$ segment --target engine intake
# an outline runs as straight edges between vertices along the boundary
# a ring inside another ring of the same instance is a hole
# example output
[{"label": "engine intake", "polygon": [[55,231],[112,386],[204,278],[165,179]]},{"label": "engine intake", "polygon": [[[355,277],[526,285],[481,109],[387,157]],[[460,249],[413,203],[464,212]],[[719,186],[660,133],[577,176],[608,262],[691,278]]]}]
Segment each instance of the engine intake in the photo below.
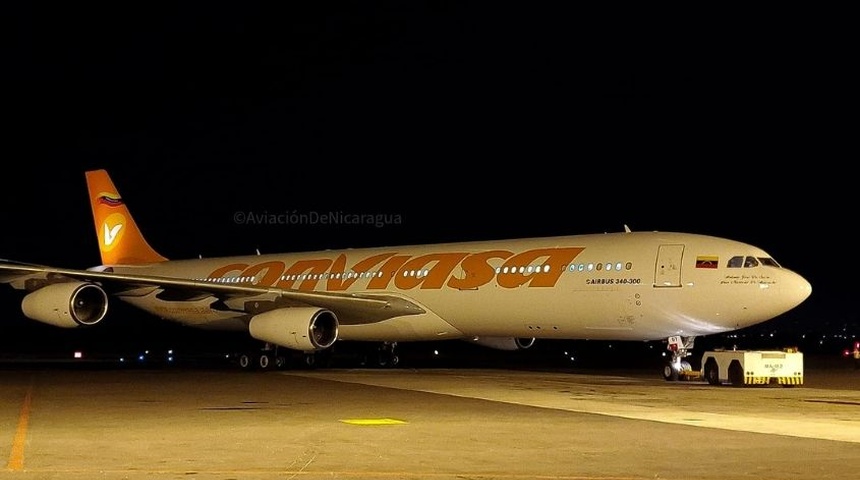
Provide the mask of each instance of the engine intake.
[{"label": "engine intake", "polygon": [[66,282],[47,285],[26,295],[22,301],[22,310],[25,316],[31,319],[62,328],[71,328],[91,326],[100,322],[106,316],[108,305],[108,297],[105,291],[99,286],[95,284],[82,282]]},{"label": "engine intake", "polygon": [[250,320],[249,331],[252,337],[258,340],[297,350],[308,352],[329,348],[336,341],[338,334],[338,321],[334,313],[326,309],[310,307],[292,307],[276,309],[256,315]]}]

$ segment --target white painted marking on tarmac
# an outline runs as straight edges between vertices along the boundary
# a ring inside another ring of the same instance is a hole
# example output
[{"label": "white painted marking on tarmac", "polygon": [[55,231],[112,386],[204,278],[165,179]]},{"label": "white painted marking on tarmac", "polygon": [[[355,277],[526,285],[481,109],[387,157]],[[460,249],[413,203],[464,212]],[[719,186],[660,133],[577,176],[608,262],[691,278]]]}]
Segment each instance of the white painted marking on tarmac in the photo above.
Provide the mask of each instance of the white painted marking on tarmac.
[{"label": "white painted marking on tarmac", "polygon": [[[283,372],[283,374],[308,377],[326,380],[414,391],[551,409],[681,425],[787,436],[860,443],[860,423],[841,421],[823,418],[774,418],[743,414],[730,414],[680,409],[676,406],[646,406],[596,400],[602,394],[596,393],[588,399],[576,398],[567,393],[537,388],[524,390],[522,378],[503,374],[488,376],[479,373],[474,376],[437,374],[414,374],[403,372],[399,375],[389,372],[347,371]],[[537,381],[542,385],[548,385],[543,376]],[[590,376],[591,381],[601,377]]]}]

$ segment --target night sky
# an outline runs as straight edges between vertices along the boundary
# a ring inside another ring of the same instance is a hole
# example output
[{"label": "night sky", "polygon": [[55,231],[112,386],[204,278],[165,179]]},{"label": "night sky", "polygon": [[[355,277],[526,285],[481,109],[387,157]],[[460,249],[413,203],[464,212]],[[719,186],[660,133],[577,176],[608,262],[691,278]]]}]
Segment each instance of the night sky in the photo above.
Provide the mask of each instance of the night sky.
[{"label": "night sky", "polygon": [[[356,2],[266,7],[204,4],[157,9],[60,4],[51,8],[16,6],[3,17],[11,38],[2,55],[5,124],[0,258],[83,269],[99,262],[84,180],[84,170],[106,167],[151,245],[169,258],[469,240],[619,231],[626,224],[635,230],[685,231],[723,236],[754,244],[811,281],[814,295],[782,321],[805,329],[858,327],[853,280],[856,142],[847,142],[858,104],[846,12],[809,10],[682,11],[603,9],[502,2]],[[332,212],[386,215],[399,221],[384,226],[250,225],[235,222],[236,213]],[[0,332],[28,336],[15,295],[4,291]]]}]

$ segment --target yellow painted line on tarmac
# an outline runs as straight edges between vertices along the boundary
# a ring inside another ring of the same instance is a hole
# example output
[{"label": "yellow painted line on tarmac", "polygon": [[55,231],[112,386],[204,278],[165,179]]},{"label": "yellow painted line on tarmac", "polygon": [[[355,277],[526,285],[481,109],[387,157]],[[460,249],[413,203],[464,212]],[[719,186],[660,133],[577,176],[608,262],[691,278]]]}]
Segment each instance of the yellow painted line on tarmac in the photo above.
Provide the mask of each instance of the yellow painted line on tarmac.
[{"label": "yellow painted line on tarmac", "polygon": [[652,480],[652,477],[637,476],[589,475],[518,474],[518,473],[434,471],[415,472],[409,471],[358,471],[336,470],[313,471],[305,470],[255,469],[147,469],[37,469],[28,469],[28,473],[56,476],[59,475],[88,474],[92,477],[138,476],[142,474],[157,475],[186,476],[190,478],[201,475],[236,476],[289,476],[289,478],[301,478],[307,476],[314,478],[351,478],[364,479],[368,478],[425,479],[436,478],[444,480],[468,479],[507,480]]},{"label": "yellow painted line on tarmac", "polygon": [[368,418],[366,419],[345,419],[339,420],[343,423],[354,425],[364,426],[387,425],[397,425],[406,424],[406,421],[388,418]]},{"label": "yellow painted line on tarmac", "polygon": [[31,408],[32,392],[32,387],[29,387],[25,396],[19,416],[18,423],[12,445],[10,456],[6,467],[8,471],[20,471],[23,469],[24,457],[24,450],[27,438],[27,432]]}]

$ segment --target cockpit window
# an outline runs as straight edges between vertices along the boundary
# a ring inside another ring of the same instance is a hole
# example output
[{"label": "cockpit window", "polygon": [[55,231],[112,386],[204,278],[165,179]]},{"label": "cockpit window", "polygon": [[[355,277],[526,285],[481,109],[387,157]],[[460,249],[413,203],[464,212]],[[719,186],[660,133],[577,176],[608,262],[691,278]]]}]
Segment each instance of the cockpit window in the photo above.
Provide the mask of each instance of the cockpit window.
[{"label": "cockpit window", "polygon": [[744,268],[750,268],[755,267],[759,265],[759,261],[754,257],[748,256],[745,259],[744,264]]},{"label": "cockpit window", "polygon": [[734,256],[729,259],[727,265],[728,268],[752,268],[760,265],[781,268],[781,267],[774,259],[770,257]]},{"label": "cockpit window", "polygon": [[758,259],[761,263],[762,265],[780,268],[781,267],[773,258],[767,257],[758,257]]},{"label": "cockpit window", "polygon": [[728,268],[741,268],[743,265],[744,261],[744,257],[742,256],[736,256],[731,258],[730,258],[727,265]]}]

